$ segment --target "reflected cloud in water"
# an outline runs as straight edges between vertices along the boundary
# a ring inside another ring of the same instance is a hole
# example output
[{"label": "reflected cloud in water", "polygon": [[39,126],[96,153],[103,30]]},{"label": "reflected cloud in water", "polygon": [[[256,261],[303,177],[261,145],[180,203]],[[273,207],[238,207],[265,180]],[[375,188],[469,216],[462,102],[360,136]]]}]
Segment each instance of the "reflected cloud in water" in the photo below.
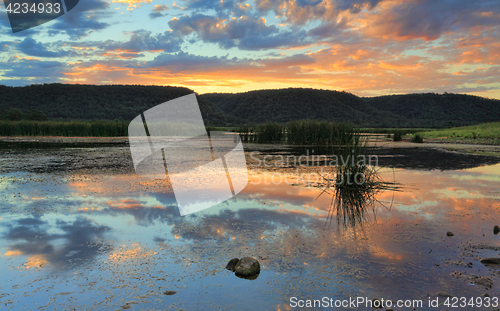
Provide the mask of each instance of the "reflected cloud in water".
[{"label": "reflected cloud in water", "polygon": [[51,215],[47,217],[32,217],[22,218],[7,224],[3,224],[5,232],[2,238],[9,242],[8,251],[3,255],[8,256],[27,256],[29,261],[25,264],[26,268],[37,267],[41,267],[48,263],[54,270],[64,270],[87,264],[91,262],[100,254],[104,252],[109,251],[110,247],[103,242],[105,238],[104,236],[109,227],[98,225],[88,219],[82,217],[78,217],[73,221],[69,220],[65,221]]}]

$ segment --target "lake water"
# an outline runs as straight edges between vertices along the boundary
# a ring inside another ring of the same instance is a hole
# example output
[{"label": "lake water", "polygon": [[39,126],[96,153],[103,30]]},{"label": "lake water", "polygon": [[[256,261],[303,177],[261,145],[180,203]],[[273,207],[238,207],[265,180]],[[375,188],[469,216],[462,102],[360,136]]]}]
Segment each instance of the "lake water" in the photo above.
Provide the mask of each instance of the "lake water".
[{"label": "lake water", "polygon": [[[460,297],[480,297],[485,292],[498,297],[500,270],[480,263],[481,258],[498,256],[500,251],[500,235],[493,235],[493,226],[500,223],[500,164],[493,158],[468,156],[431,150],[379,150],[382,179],[401,183],[401,191],[382,192],[369,221],[355,227],[343,227],[326,220],[331,198],[316,187],[272,183],[273,172],[251,171],[250,184],[233,199],[201,212],[181,217],[172,194],[164,181],[141,179],[132,172],[111,172],[107,170],[43,170],[48,162],[55,167],[71,162],[76,149],[81,154],[96,151],[91,148],[61,149],[60,153],[34,146],[24,149],[3,145],[1,151],[0,206],[0,306],[8,310],[118,310],[129,307],[133,310],[207,310],[211,309],[242,310],[296,310],[290,303],[291,296],[298,300],[330,298],[341,300],[360,297],[399,300],[422,300],[424,305],[417,310],[442,310],[448,307],[431,308],[427,303],[441,291]],[[256,280],[240,279],[224,268],[230,258],[251,256],[261,261],[261,273]],[[117,147],[98,147],[110,158]],[[164,291],[175,291],[175,295],[164,295]],[[353,310],[372,309],[362,305]],[[449,231],[455,233],[451,238],[445,234]],[[16,160],[24,165],[12,165]],[[295,149],[287,153],[303,152]]]}]

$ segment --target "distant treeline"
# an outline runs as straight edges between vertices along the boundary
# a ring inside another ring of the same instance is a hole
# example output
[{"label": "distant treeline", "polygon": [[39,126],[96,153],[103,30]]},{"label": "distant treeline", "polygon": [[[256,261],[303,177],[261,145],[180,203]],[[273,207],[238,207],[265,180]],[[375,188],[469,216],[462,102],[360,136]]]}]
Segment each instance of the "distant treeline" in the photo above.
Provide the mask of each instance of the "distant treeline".
[{"label": "distant treeline", "polygon": [[[449,93],[441,94],[430,93],[422,94],[394,95],[365,98],[359,97],[348,92],[300,88],[274,90],[261,90],[235,94],[217,93],[197,95],[202,118],[207,126],[220,126],[233,127],[247,124],[253,127],[263,123],[277,123],[283,126],[293,121],[308,120],[336,123],[347,122],[361,128],[446,128],[479,124],[487,122],[500,122],[500,101],[476,96]],[[13,120],[8,112],[13,108],[19,109],[27,120],[40,120],[44,115],[51,121],[94,120],[110,120],[130,121],[141,113],[159,104],[195,92],[187,88],[164,86],[43,84],[20,87],[9,87],[0,85],[0,118]]]}]

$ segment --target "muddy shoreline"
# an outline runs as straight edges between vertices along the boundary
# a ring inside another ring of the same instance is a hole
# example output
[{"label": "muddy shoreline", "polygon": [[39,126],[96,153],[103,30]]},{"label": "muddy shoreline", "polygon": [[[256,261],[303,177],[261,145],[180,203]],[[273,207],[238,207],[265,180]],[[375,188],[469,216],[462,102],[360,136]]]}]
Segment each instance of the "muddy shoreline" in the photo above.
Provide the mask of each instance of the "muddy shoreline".
[{"label": "muddy shoreline", "polygon": [[[388,140],[372,139],[369,143],[370,147],[393,148],[429,148],[471,154],[482,154],[492,156],[500,157],[500,145],[484,144],[476,142],[472,143],[468,141],[449,141],[438,139],[432,139],[420,144],[412,143],[408,141],[404,141],[396,142]],[[44,136],[20,136],[12,137],[0,136],[0,143],[36,143],[59,144],[109,144],[124,145],[128,146],[128,137],[66,137]],[[287,145],[263,144],[245,143],[245,149],[257,149],[261,150],[292,147]]]},{"label": "muddy shoreline", "polygon": [[[66,172],[99,173],[104,171],[108,174],[127,174],[134,173],[134,169],[127,138],[75,137],[0,137],[0,173],[9,173],[23,171],[37,173]],[[428,143],[418,144],[406,142],[370,141],[369,154],[377,156],[377,166],[408,169],[443,170],[463,169],[500,163],[500,146],[457,144],[448,144]],[[283,172],[295,171],[298,166],[301,171],[317,170],[323,163],[312,164],[315,156],[331,154],[327,147],[317,146],[293,146],[249,143],[244,145],[248,168],[252,170],[275,172],[279,170]],[[296,162],[276,165],[277,161],[291,155],[297,158],[302,155],[308,155],[307,159],[308,165],[302,165]]]}]

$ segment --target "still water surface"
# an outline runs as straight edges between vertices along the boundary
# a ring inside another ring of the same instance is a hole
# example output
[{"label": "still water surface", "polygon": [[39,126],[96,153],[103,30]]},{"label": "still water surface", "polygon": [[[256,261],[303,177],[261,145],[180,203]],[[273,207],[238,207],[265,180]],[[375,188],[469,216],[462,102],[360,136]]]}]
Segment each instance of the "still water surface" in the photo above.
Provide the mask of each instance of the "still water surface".
[{"label": "still water surface", "polygon": [[[104,172],[34,172],[30,170],[4,170],[0,175],[0,267],[2,274],[0,285],[0,307],[10,310],[55,310],[81,309],[112,310],[130,306],[132,310],[206,310],[210,309],[265,310],[290,310],[289,298],[309,299],[362,297],[392,299],[421,299],[426,303],[418,310],[440,310],[425,307],[429,297],[442,290],[457,296],[477,297],[487,291],[493,296],[500,291],[499,269],[484,266],[479,259],[500,255],[500,236],[493,235],[493,226],[500,223],[500,164],[481,163],[472,168],[435,168],[435,159],[426,163],[424,154],[439,158],[450,165],[450,155],[424,150],[419,158],[415,151],[411,154],[420,161],[418,167],[399,168],[400,156],[386,155],[381,165],[397,167],[380,169],[383,178],[403,184],[402,191],[382,193],[371,220],[354,228],[343,228],[326,221],[330,200],[328,196],[317,197],[321,190],[315,187],[263,183],[272,173],[252,171],[249,185],[236,197],[222,204],[189,216],[180,217],[173,193],[161,188],[162,182],[140,179],[133,173],[110,174]],[[256,280],[241,279],[223,268],[231,258],[249,256],[259,259],[263,271]],[[493,288],[476,283],[477,277],[489,277],[493,282]],[[1,150],[4,159],[12,160],[12,151],[6,147]],[[49,153],[34,153],[32,161],[39,161]],[[176,291],[175,295],[164,295],[164,291]],[[454,232],[454,237],[446,237],[446,231]],[[30,157],[31,149],[21,151]]]}]

